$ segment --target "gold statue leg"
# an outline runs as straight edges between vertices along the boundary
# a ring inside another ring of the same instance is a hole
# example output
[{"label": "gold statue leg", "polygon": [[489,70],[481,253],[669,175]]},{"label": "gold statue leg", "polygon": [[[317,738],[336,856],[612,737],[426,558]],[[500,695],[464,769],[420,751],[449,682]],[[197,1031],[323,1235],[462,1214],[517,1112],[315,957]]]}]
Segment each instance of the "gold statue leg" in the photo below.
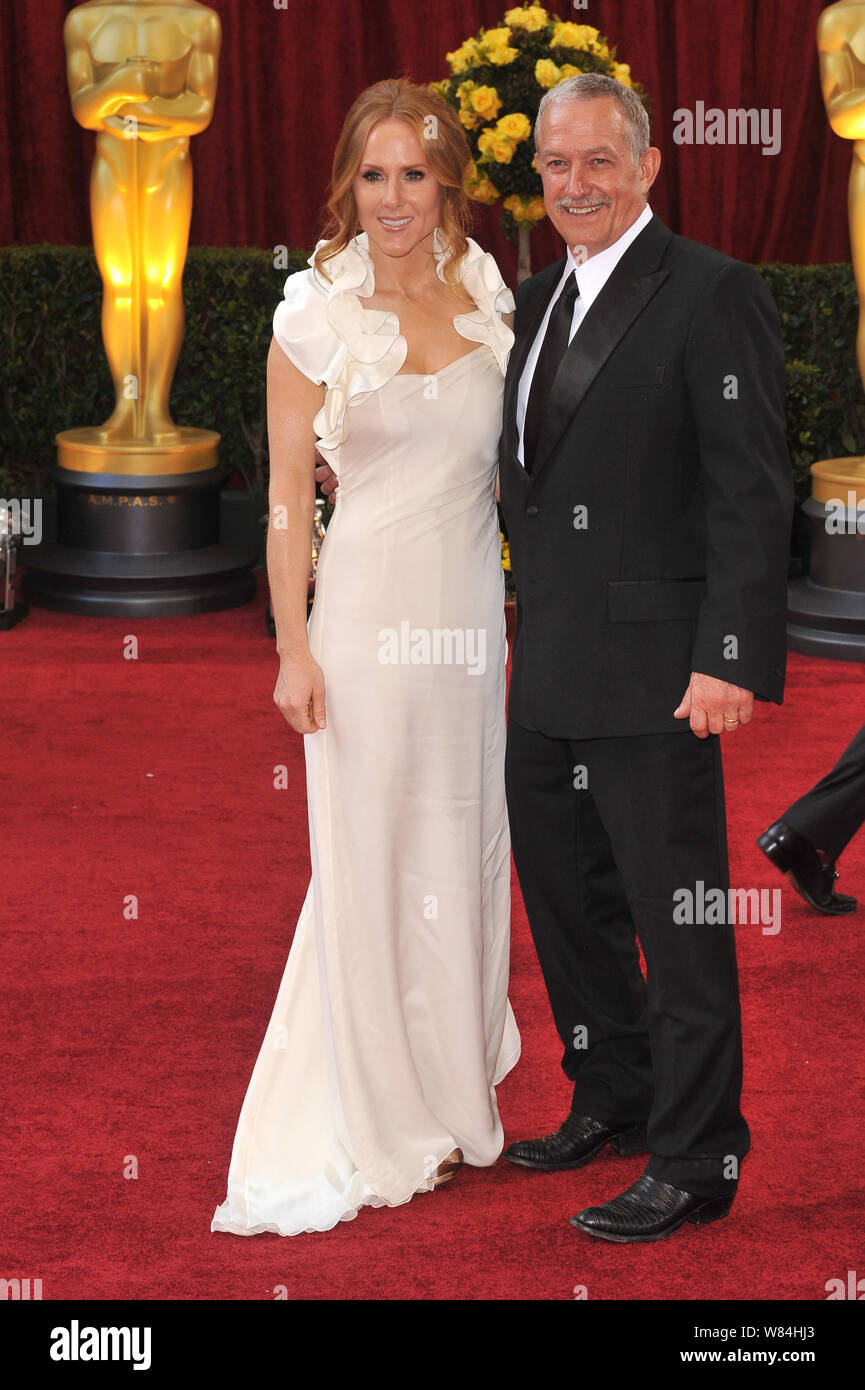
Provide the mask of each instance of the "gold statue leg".
[{"label": "gold statue leg", "polygon": [[859,289],[859,315],[856,348],[861,380],[865,383],[865,227],[865,163],[857,141],[855,146],[850,176],[848,194],[849,220],[852,260],[856,282]]},{"label": "gold statue leg", "polygon": [[169,392],[183,336],[182,272],[186,257],[192,202],[192,172],[187,150],[181,144],[130,139],[104,133],[98,137],[91,184],[91,208],[96,256],[103,280],[102,334],[115,387],[115,409],[98,431],[98,439],[106,445],[149,439],[154,445],[179,443],[181,436],[169,413]]},{"label": "gold statue leg", "polygon": [[145,435],[156,444],[170,444],[179,440],[180,435],[170,415],[169,402],[170,389],[183,337],[185,319],[182,292],[182,273],[186,258],[193,197],[192,168],[187,146],[173,145],[166,149],[166,142],[140,142],[139,161],[143,181],[142,256],[146,284],[145,313],[144,374],[147,385],[143,426]]},{"label": "gold statue leg", "polygon": [[103,297],[101,321],[103,342],[115,388],[115,406],[111,416],[97,431],[99,441],[105,443],[130,439],[136,436],[135,394],[140,394],[141,384],[133,369],[134,351],[132,341],[134,326],[132,293],[134,274],[133,220],[130,157],[126,142],[119,137],[100,135],[97,141],[91,177],[90,200],[95,252],[103,283]]}]

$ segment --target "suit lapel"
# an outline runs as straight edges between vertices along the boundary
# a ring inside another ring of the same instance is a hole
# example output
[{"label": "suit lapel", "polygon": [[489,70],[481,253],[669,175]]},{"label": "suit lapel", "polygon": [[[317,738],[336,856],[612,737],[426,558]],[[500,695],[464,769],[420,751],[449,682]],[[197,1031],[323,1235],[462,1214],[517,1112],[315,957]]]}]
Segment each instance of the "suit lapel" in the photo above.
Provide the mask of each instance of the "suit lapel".
[{"label": "suit lapel", "polygon": [[508,456],[518,463],[517,456],[518,439],[517,426],[517,399],[519,384],[528,354],[534,341],[551,295],[564,270],[565,257],[533,278],[531,285],[533,296],[522,317],[521,330],[510,355],[504,388],[503,407],[503,433]]},{"label": "suit lapel", "polygon": [[673,234],[655,216],[621,258],[602,290],[586,314],[562,360],[553,385],[531,477],[533,482],[550,457],[597,375],[639,315],[668,276],[670,271],[657,268]]}]

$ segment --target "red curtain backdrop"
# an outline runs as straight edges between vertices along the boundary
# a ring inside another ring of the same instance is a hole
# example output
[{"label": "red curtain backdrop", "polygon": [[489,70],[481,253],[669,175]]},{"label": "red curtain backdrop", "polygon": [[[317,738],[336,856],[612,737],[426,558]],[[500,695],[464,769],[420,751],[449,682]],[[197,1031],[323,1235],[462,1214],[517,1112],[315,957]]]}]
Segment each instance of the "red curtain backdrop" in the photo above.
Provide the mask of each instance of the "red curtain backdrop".
[{"label": "red curtain backdrop", "polygon": [[[587,9],[574,9],[567,0],[550,0],[549,12],[600,28],[648,91],[654,106],[654,141],[664,154],[661,172],[651,198],[653,209],[675,230],[747,261],[821,262],[849,259],[845,193],[852,149],[828,127],[819,88],[815,28],[824,0],[589,0]],[[192,140],[195,189],[192,244],[312,247],[317,237],[334,144],[345,112],[358,92],[375,80],[403,73],[421,82],[448,75],[444,55],[483,25],[495,25],[510,2],[501,0],[284,0],[210,0],[222,19],[223,40],[215,114],[210,129]],[[0,16],[0,141],[0,243],[90,243],[88,184],[94,136],[76,126],[69,107],[62,36],[67,0],[3,0]],[[783,146],[777,156],[764,156],[758,146],[677,146],[673,141],[673,112],[702,102],[709,106],[781,109]],[[516,254],[500,235],[496,210],[479,209],[474,236],[495,253],[513,283]],[[538,268],[560,255],[560,243],[547,223],[533,234],[533,264]]]}]

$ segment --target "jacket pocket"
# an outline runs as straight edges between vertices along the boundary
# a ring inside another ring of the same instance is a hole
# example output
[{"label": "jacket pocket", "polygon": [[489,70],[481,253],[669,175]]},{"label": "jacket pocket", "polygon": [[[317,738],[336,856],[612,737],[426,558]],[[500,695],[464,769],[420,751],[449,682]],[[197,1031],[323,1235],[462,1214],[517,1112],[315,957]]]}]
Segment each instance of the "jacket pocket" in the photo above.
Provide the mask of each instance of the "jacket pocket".
[{"label": "jacket pocket", "polygon": [[704,577],[672,580],[608,581],[608,594],[607,615],[610,622],[631,622],[681,620],[695,619],[708,588]]},{"label": "jacket pocket", "polygon": [[647,364],[646,366],[626,372],[619,370],[602,371],[594,385],[595,390],[619,390],[631,388],[644,389],[663,385],[666,364]]}]

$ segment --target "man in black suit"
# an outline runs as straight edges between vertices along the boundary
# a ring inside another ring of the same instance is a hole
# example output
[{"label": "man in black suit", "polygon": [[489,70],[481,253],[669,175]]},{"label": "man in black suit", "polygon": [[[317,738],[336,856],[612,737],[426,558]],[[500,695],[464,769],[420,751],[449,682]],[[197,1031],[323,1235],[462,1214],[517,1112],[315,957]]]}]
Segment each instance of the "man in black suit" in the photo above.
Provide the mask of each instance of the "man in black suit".
[{"label": "man in black suit", "polygon": [[[742,1049],[733,923],[705,922],[695,904],[713,889],[729,890],[720,736],[751,721],[755,698],[782,703],[785,665],[786,574],[793,498],[785,431],[783,358],[778,311],[760,276],[745,264],[671,233],[646,206],[660,164],[643,107],[631,89],[600,75],[579,75],[555,87],[542,101],[534,136],[548,214],[568,246],[567,257],[526,281],[518,290],[500,448],[500,489],[517,592],[507,751],[508,807],[516,866],[573,1092],[570,1114],[556,1134],[512,1144],[505,1157],[540,1170],[580,1167],[608,1144],[621,1153],[650,1152],[645,1173],[628,1191],[571,1219],[584,1232],[621,1242],[661,1239],[687,1220],[700,1225],[728,1214],[750,1135],[740,1109]],[[644,982],[635,937],[648,963]]]}]

